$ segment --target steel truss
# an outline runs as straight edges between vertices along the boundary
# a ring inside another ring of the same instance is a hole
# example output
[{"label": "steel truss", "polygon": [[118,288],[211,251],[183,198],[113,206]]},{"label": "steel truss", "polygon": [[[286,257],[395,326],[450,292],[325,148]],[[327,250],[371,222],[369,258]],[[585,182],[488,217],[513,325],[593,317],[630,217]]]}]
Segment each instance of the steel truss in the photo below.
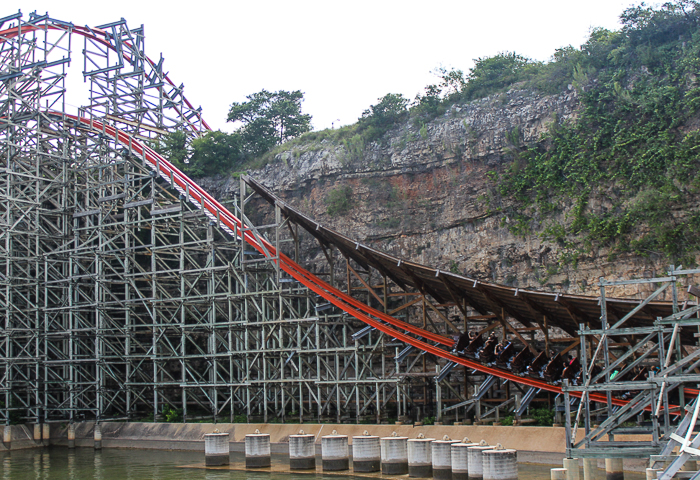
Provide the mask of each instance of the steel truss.
[{"label": "steel truss", "polygon": [[[183,129],[195,136],[207,128],[199,113],[162,71],[163,61],[153,62],[145,56],[143,28],[129,29],[124,21],[93,28],[79,27],[44,16],[17,14],[0,20],[0,154],[3,162],[0,172],[0,306],[4,312],[0,337],[0,416],[4,422],[131,418],[160,417],[181,410],[184,421],[195,418],[281,420],[378,418],[387,403],[398,395],[397,381],[384,355],[388,342],[382,333],[368,332],[357,335],[363,326],[323,306],[310,291],[282,273],[274,258],[263,258],[194,202],[187,192],[173,191],[171,183],[149,168],[138,155],[106,133],[104,125],[114,125],[138,138],[151,138],[171,129]],[[91,84],[89,104],[80,109],[79,117],[94,118],[103,129],[76,122],[65,115],[65,80],[76,34],[84,39],[84,75]],[[248,228],[258,236],[268,238],[279,252],[299,247],[284,237],[289,224],[277,212],[274,222]],[[244,188],[230,208],[245,219],[249,199]]]},{"label": "steel truss", "polygon": [[[680,303],[677,286],[683,276],[699,274],[700,270],[671,267],[666,277],[639,280],[613,281],[599,280],[602,327],[599,331],[581,323],[580,330],[583,373],[581,386],[565,384],[563,389],[566,399],[567,457],[588,457],[623,458],[657,456],[672,437],[683,412],[688,406],[685,387],[696,387],[700,380],[700,349],[695,346],[688,349],[688,341],[681,342],[700,327],[700,306],[686,302]],[[654,284],[657,289],[630,312],[620,318],[612,317],[606,305],[606,288],[625,286],[635,284]],[[658,318],[652,326],[631,328],[627,322],[644,306],[668,290],[671,294],[674,314]],[[570,392],[583,392],[583,397],[574,415],[569,408]],[[588,400],[592,392],[604,392],[609,400],[603,405]],[[612,397],[631,399],[624,407],[613,407]],[[615,440],[620,435],[644,435],[645,440]],[[648,370],[648,374],[630,382],[629,375],[642,369]],[[691,286],[687,292],[696,297],[700,296],[700,290]],[[577,433],[581,425],[584,432],[583,439]]]}]

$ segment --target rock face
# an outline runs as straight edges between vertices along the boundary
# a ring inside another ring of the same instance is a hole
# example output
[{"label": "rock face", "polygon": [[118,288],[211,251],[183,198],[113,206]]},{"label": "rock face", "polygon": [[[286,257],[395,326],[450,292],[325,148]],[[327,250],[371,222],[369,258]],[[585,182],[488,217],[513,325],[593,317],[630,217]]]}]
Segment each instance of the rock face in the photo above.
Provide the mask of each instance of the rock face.
[{"label": "rock face", "polygon": [[[487,281],[525,288],[598,295],[597,278],[637,278],[663,275],[667,266],[662,259],[621,256],[609,261],[610,252],[600,248],[578,258],[576,266],[560,262],[566,252],[563,246],[543,239],[537,230],[523,237],[511,233],[509,217],[494,212],[492,173],[513,161],[512,150],[539,142],[552,122],[575,121],[579,104],[574,90],[557,96],[546,96],[524,91],[514,91],[453,107],[443,116],[424,125],[410,121],[388,133],[383,140],[359,147],[325,140],[294,147],[275,156],[275,161],[260,170],[249,173],[293,206],[322,223],[360,242],[402,258]],[[203,186],[220,198],[229,198],[238,188],[238,181],[231,178],[209,178],[202,181]],[[329,193],[342,187],[350,209],[332,216],[327,213]],[[323,256],[313,241],[302,244],[302,264],[312,265]],[[654,287],[648,285],[609,292],[616,296],[639,297]],[[565,222],[567,210],[564,206],[555,221]]]}]

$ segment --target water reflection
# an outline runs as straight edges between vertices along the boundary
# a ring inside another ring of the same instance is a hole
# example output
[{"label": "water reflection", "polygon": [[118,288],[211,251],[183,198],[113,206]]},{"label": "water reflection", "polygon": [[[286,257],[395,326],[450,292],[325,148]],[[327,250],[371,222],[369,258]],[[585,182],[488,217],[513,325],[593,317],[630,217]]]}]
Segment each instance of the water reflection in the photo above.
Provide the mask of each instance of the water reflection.
[{"label": "water reflection", "polygon": [[[0,453],[0,480],[60,479],[77,480],[91,479],[98,480],[309,480],[313,478],[306,475],[275,473],[229,471],[177,468],[184,465],[203,463],[203,452],[162,451],[129,449],[106,449],[98,452],[90,448],[79,448],[74,450],[58,447],[41,449],[21,450]],[[519,465],[519,480],[540,480],[550,478],[549,466]],[[287,465],[288,457],[273,455],[273,462],[283,465]],[[625,473],[625,480],[645,479],[644,475]],[[234,453],[231,461],[242,462],[244,458],[241,453]],[[340,480],[345,477],[318,476],[318,480]]]}]

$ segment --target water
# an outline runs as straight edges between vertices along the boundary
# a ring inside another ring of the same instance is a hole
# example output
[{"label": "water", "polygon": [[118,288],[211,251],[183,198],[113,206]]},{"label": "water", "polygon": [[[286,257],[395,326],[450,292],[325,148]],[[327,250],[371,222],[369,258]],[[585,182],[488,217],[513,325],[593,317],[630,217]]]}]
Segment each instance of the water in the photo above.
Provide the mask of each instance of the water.
[{"label": "water", "polygon": [[[98,451],[88,448],[79,448],[72,450],[60,447],[40,449],[18,450],[9,453],[0,453],[0,480],[43,480],[47,479],[76,480],[273,480],[310,480],[309,474],[300,474],[211,470],[188,468],[178,468],[184,465],[201,464],[204,459],[203,452],[144,450],[132,449],[106,449]],[[538,480],[549,479],[551,466],[531,465],[519,465],[519,480]],[[273,455],[273,465],[281,466],[288,465],[288,457],[284,455]],[[315,475],[318,480],[338,480],[352,477]],[[625,480],[644,479],[645,475],[625,473]],[[243,453],[232,453],[232,462],[244,462]],[[601,478],[605,478],[604,471]]]}]

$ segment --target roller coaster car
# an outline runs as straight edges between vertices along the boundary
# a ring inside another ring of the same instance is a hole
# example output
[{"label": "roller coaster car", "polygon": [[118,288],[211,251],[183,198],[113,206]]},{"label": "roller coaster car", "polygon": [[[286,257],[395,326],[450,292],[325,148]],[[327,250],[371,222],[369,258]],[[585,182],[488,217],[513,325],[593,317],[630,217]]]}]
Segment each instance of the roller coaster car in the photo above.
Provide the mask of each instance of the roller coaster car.
[{"label": "roller coaster car", "polygon": [[484,341],[481,335],[477,333],[477,336],[472,339],[468,346],[464,350],[464,354],[469,357],[474,358],[479,348],[480,348],[484,345]]},{"label": "roller coaster car", "polygon": [[511,363],[511,370],[515,373],[522,373],[527,369],[529,364],[534,357],[533,353],[531,352],[529,348],[525,348],[519,353],[515,357]]},{"label": "roller coaster car", "polygon": [[562,379],[567,379],[573,381],[577,376],[581,369],[580,361],[576,356],[565,368],[561,376]]},{"label": "roller coaster car", "polygon": [[563,371],[565,367],[565,364],[561,354],[557,353],[547,364],[544,370],[543,376],[545,380],[551,383],[556,381],[560,379]]},{"label": "roller coaster car", "polygon": [[456,341],[455,345],[453,346],[453,350],[457,352],[461,352],[470,344],[471,340],[469,336],[469,331],[455,337]]},{"label": "roller coaster car", "polygon": [[544,351],[540,352],[533,362],[530,365],[527,369],[528,374],[537,378],[541,378],[540,371],[548,364],[549,358]]},{"label": "roller coaster car", "polygon": [[[644,367],[639,370],[639,372],[629,380],[633,382],[646,380],[648,377],[648,371],[646,367]],[[633,397],[639,394],[641,392],[638,390],[633,390],[624,393],[621,397],[623,399],[628,399]]]},{"label": "roller coaster car", "polygon": [[496,358],[496,353],[495,351],[498,344],[498,340],[496,336],[491,336],[485,343],[482,349],[478,352],[478,356],[479,360],[483,363],[489,363],[493,362]]},{"label": "roller coaster car", "polygon": [[498,356],[497,361],[498,366],[504,366],[508,367],[509,362],[516,356],[516,351],[514,346],[512,342],[509,342],[503,349]]}]

